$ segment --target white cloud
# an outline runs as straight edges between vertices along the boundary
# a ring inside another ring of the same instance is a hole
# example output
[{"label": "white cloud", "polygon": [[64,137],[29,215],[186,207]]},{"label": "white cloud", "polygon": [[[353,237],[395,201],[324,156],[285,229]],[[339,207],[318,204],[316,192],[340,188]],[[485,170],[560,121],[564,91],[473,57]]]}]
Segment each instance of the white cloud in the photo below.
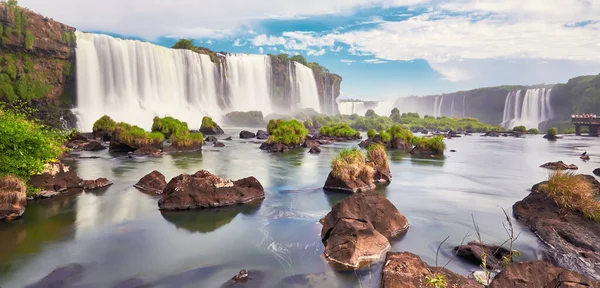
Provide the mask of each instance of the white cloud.
[{"label": "white cloud", "polygon": [[242,40],[240,39],[236,39],[233,44],[234,47],[241,47],[246,45],[248,43],[246,42],[242,42]]},{"label": "white cloud", "polygon": [[264,54],[264,50],[263,47],[259,47],[259,54]]},{"label": "white cloud", "polygon": [[348,65],[350,65],[355,62],[357,61],[354,60],[347,59],[343,59],[339,61]]},{"label": "white cloud", "polygon": [[388,61],[386,61],[379,59],[366,59],[362,62],[370,64],[381,64],[388,63]]},{"label": "white cloud", "polygon": [[208,40],[204,42],[207,44],[210,45],[214,44],[213,43],[213,41],[212,40]]},{"label": "white cloud", "polygon": [[308,49],[307,55],[312,56],[321,56],[325,54],[326,53],[325,49],[318,50],[314,50],[310,49],[309,51]]},{"label": "white cloud", "polygon": [[338,47],[333,47],[329,50],[332,52],[340,52],[344,49],[343,48],[342,46],[336,46]]}]

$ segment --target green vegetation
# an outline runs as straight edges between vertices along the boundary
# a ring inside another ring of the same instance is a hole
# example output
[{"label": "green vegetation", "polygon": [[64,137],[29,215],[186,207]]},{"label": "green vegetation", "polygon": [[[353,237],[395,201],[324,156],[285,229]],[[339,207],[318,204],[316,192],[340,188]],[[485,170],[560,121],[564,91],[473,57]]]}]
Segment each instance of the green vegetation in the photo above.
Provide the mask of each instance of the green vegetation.
[{"label": "green vegetation", "polygon": [[2,68],[0,70],[0,99],[8,101],[23,100],[28,102],[32,100],[36,100],[45,97],[53,88],[45,82],[48,77],[47,75],[34,69],[34,65],[29,55],[23,54],[4,54],[0,53],[0,63]]},{"label": "green vegetation", "polygon": [[386,152],[385,148],[383,145],[375,143],[370,145],[367,150],[368,158],[375,166],[382,170],[388,170],[389,168],[389,161]]},{"label": "green vegetation", "polygon": [[192,133],[189,132],[185,133],[177,133],[172,135],[170,139],[170,143],[171,142],[173,146],[181,148],[183,147],[187,147],[200,146],[204,144],[204,136],[202,133],[198,132]]},{"label": "green vegetation", "polygon": [[199,129],[214,129],[212,128],[220,129],[220,127],[212,118],[205,116],[204,116],[202,120],[201,128]]},{"label": "green vegetation", "polygon": [[368,109],[365,114],[365,117],[374,117],[378,116],[373,109]]},{"label": "green vegetation", "polygon": [[277,55],[272,55],[285,62],[292,61],[297,62],[302,64],[307,67],[319,72],[326,73],[330,73],[330,71],[316,62],[308,62],[303,55],[299,54],[295,55],[291,57],[290,58],[288,54],[281,54]]},{"label": "green vegetation", "polygon": [[581,212],[585,216],[593,220],[600,222],[600,202],[596,201],[597,191],[590,182],[588,182],[584,176],[575,174],[571,172],[566,172],[556,171],[550,175],[548,181],[540,186],[540,190],[547,193],[559,206],[565,209]]},{"label": "green vegetation", "polygon": [[65,150],[63,144],[66,139],[67,133],[49,128],[42,125],[35,121],[28,120],[28,116],[34,111],[27,111],[23,105],[13,105],[21,108],[18,109],[8,109],[2,103],[0,106],[0,145],[0,175],[14,175],[27,181],[31,175],[42,172],[45,164],[56,160]]},{"label": "green vegetation", "polygon": [[101,131],[110,132],[114,131],[117,124],[113,119],[106,115],[104,115],[96,121],[94,122],[93,127],[93,132]]},{"label": "green vegetation", "polygon": [[219,60],[215,53],[211,50],[207,48],[198,46],[195,46],[193,40],[191,39],[181,39],[172,46],[173,49],[179,49],[190,50],[200,54],[203,54],[208,55],[213,63],[218,64]]},{"label": "green vegetation", "polygon": [[372,138],[377,135],[377,133],[374,129],[370,129],[367,133],[368,138]]},{"label": "green vegetation", "polygon": [[167,138],[171,138],[171,135],[176,134],[183,135],[189,133],[189,129],[187,123],[179,120],[172,117],[166,117],[162,118],[154,117],[151,132],[159,132]]},{"label": "green vegetation", "polygon": [[568,129],[563,129],[562,134],[574,134],[576,133],[576,129],[574,128],[566,128]]},{"label": "green vegetation", "polygon": [[551,137],[556,137],[557,133],[557,129],[553,127],[554,128],[550,128],[547,132],[547,135]]},{"label": "green vegetation", "polygon": [[346,124],[340,124],[332,127],[326,126],[321,127],[319,131],[321,135],[332,137],[360,137],[360,132],[350,127]]},{"label": "green vegetation", "polygon": [[344,149],[331,161],[332,174],[337,178],[347,182],[352,182],[357,179],[361,179],[366,183],[372,183],[375,170],[369,165],[367,165],[364,153],[359,148],[354,148],[350,149]]},{"label": "green vegetation", "polygon": [[304,124],[305,128],[310,129],[312,129],[314,126],[313,120],[311,119],[306,119],[308,120],[304,121]]},{"label": "green vegetation", "polygon": [[285,145],[292,146],[297,146],[303,143],[308,133],[308,131],[300,121],[296,120],[273,120],[269,122],[268,132],[270,135],[266,143],[281,143]]},{"label": "green vegetation", "polygon": [[446,288],[447,286],[446,280],[444,276],[444,275],[437,273],[432,276],[434,277],[426,276],[425,279],[428,286],[428,287],[439,288]]},{"label": "green vegetation", "polygon": [[18,1],[16,0],[3,0],[2,3],[6,5],[10,8],[17,8],[18,6]]},{"label": "green vegetation", "polygon": [[418,150],[432,150],[435,154],[439,155],[443,154],[443,153],[446,148],[446,146],[443,140],[445,138],[442,136],[436,136],[432,137],[412,137],[410,143],[415,146]]},{"label": "green vegetation", "polygon": [[532,128],[527,131],[529,134],[539,134],[539,130],[535,128]]},{"label": "green vegetation", "polygon": [[397,139],[401,139],[407,143],[411,143],[411,139],[414,137],[412,132],[406,129],[399,125],[392,125],[389,129],[380,131],[379,134],[376,134],[375,130],[369,130],[368,135],[370,139],[374,137],[379,136],[384,143],[389,143]]},{"label": "green vegetation", "polygon": [[513,128],[514,133],[515,132],[519,132],[523,133],[527,132],[527,128],[524,126],[517,126]]},{"label": "green vegetation", "polygon": [[120,138],[121,142],[129,144],[140,147],[160,144],[164,141],[165,137],[162,133],[156,132],[148,133],[138,126],[130,125],[126,123],[121,122],[116,124],[115,129],[115,133],[118,133]]}]

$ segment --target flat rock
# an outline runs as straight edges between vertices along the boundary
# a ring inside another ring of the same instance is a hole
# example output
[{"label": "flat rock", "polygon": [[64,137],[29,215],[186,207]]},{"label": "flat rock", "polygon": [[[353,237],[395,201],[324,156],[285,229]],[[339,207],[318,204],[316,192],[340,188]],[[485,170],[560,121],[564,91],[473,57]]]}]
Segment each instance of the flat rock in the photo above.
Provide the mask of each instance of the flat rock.
[{"label": "flat rock", "polygon": [[320,147],[314,146],[309,149],[309,153],[313,154],[317,154],[321,153],[321,149],[319,148]]},{"label": "flat rock", "polygon": [[541,165],[540,167],[555,170],[577,170],[578,168],[576,165],[572,164],[567,164],[561,161],[556,161],[558,162],[549,162]]},{"label": "flat rock", "polygon": [[483,287],[473,280],[467,278],[442,267],[433,267],[424,262],[419,256],[408,252],[388,252],[386,256],[385,263],[381,273],[381,282],[379,287],[384,288],[411,288],[434,287],[426,283],[427,276],[433,278],[435,273],[437,273],[445,278],[446,287],[477,288]]},{"label": "flat rock", "polygon": [[324,186],[324,190],[334,191],[349,192],[353,193],[364,192],[372,190],[376,188],[375,184],[373,182],[367,183],[362,179],[358,178],[353,181],[345,181],[334,176],[333,172],[330,172]]},{"label": "flat rock", "polygon": [[103,188],[109,186],[113,184],[114,183],[106,178],[99,178],[95,180],[84,180],[82,184],[84,190],[95,190]]},{"label": "flat rock", "polygon": [[225,147],[225,144],[223,142],[217,141],[218,142],[214,142],[213,147]]},{"label": "flat rock", "polygon": [[485,253],[487,256],[486,261],[486,265],[488,269],[495,270],[503,268],[503,264],[502,257],[510,255],[510,251],[503,247],[496,245],[483,243],[478,241],[472,241],[466,245],[462,245],[454,248],[457,257],[463,258],[465,260],[475,265],[482,265],[482,260],[481,255]]},{"label": "flat rock", "polygon": [[501,271],[487,287],[492,288],[542,288],[593,287],[600,288],[600,283],[578,273],[564,269],[542,261],[525,262],[513,263]]},{"label": "flat rock", "polygon": [[193,175],[183,174],[173,178],[167,185],[158,204],[161,210],[183,210],[226,206],[246,203],[265,198],[264,189],[257,179],[253,177],[249,177],[235,181],[224,179],[214,175],[207,171],[201,170]]},{"label": "flat rock", "polygon": [[60,193],[55,191],[43,191],[38,194],[37,193],[37,198],[39,198],[46,199],[55,197],[59,195],[60,195]]},{"label": "flat rock", "polygon": [[144,192],[157,194],[161,194],[166,186],[167,185],[166,180],[164,175],[158,171],[155,170],[141,178],[134,186],[138,189]]}]

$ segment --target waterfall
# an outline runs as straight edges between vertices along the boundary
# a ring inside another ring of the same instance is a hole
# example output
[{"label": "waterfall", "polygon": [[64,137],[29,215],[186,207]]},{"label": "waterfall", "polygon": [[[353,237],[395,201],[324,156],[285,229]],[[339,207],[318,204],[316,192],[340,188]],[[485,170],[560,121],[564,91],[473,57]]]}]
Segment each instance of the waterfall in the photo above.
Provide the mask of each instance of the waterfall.
[{"label": "waterfall", "polygon": [[299,108],[312,108],[318,112],[321,112],[320,104],[318,95],[318,91],[316,83],[313,72],[313,70],[297,62],[294,62],[296,79],[297,91],[300,100],[299,103]]},{"label": "waterfall", "polygon": [[[258,110],[267,115],[274,112],[274,85],[272,79],[273,71],[270,55],[229,54],[225,55],[218,54],[216,64],[212,62],[210,56],[187,50],[171,49],[145,42],[119,39],[105,35],[76,32],[77,38],[76,64],[77,78],[77,103],[73,111],[78,117],[78,128],[82,131],[91,131],[94,121],[104,115],[108,115],[117,121],[123,121],[150,130],[154,116],[172,116],[188,123],[191,129],[199,129],[203,116],[210,116],[219,121],[222,116],[228,112]],[[309,107],[321,112],[320,101],[315,78],[311,69],[299,63],[293,63],[294,69],[290,66],[281,73],[288,73],[292,95],[282,95],[289,98],[290,107],[279,107],[290,111],[298,107]]]},{"label": "waterfall", "polygon": [[454,103],[455,97],[452,97],[452,100],[450,110],[451,117],[454,117]]},{"label": "waterfall", "polygon": [[340,112],[340,114],[347,115],[357,114],[361,116],[364,116],[367,110],[365,103],[366,102],[360,101],[339,101],[338,104],[338,108]]},{"label": "waterfall", "polygon": [[539,129],[541,123],[545,122],[553,117],[553,112],[550,105],[551,89],[541,88],[527,89],[523,97],[521,97],[523,91],[519,90],[509,92],[506,97],[504,109],[502,126],[507,129],[511,129],[516,126],[524,126],[527,128],[535,128]]}]

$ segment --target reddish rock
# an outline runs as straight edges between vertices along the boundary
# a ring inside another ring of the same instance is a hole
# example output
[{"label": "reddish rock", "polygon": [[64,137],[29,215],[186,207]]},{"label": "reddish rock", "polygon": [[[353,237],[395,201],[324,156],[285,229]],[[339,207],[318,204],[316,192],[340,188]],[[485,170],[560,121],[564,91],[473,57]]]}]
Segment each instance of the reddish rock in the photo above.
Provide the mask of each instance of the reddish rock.
[{"label": "reddish rock", "polygon": [[99,178],[95,180],[84,180],[82,184],[84,190],[95,190],[103,188],[109,186],[113,184],[111,181],[106,178]]},{"label": "reddish rock", "polygon": [[572,164],[566,164],[561,161],[556,161],[558,162],[549,162],[542,165],[539,167],[555,170],[577,170],[578,168],[576,165]]},{"label": "reddish rock", "polygon": [[444,277],[446,285],[445,287],[478,288],[483,287],[476,282],[442,267],[433,267],[424,262],[419,256],[408,252],[388,252],[386,256],[385,263],[381,273],[381,279],[380,288],[411,288],[434,287],[426,282],[427,277],[433,278],[436,273]]},{"label": "reddish rock", "polygon": [[45,190],[64,192],[69,189],[82,188],[83,179],[79,178],[75,171],[71,170],[70,167],[58,162],[59,163],[53,163],[47,164],[43,173],[41,174],[31,176],[29,182],[31,186]]},{"label": "reddish rock", "polygon": [[472,241],[466,245],[462,245],[454,248],[457,257],[462,258],[471,263],[475,265],[482,265],[482,260],[481,255],[485,253],[487,256],[486,261],[486,265],[488,269],[494,270],[503,268],[503,256],[510,256],[510,251],[503,247],[497,245],[482,243],[478,241]]},{"label": "reddish rock", "polygon": [[27,204],[26,184],[21,180],[12,176],[6,176],[4,177],[0,177],[0,220],[12,220],[21,216],[25,211]]},{"label": "reddish rock", "polygon": [[155,170],[141,178],[134,186],[144,192],[159,194],[162,193],[167,184],[165,178],[163,174]]},{"label": "reddish rock", "polygon": [[158,202],[160,210],[180,210],[204,208],[227,206],[237,204],[241,204],[264,198],[264,190],[262,186],[255,177],[250,177],[234,181],[223,179],[214,175],[207,171],[202,170],[193,175],[183,174],[176,177],[171,180],[164,189],[162,197]]},{"label": "reddish rock", "polygon": [[376,188],[375,184],[373,183],[373,179],[367,183],[362,179],[358,178],[353,181],[345,181],[334,176],[333,172],[330,172],[324,186],[324,190],[334,191],[349,192],[353,193],[364,192],[372,190]]},{"label": "reddish rock", "polygon": [[307,139],[307,141],[306,139],[302,145],[302,147],[306,148],[319,147],[320,145],[319,141],[317,140],[311,140]]},{"label": "reddish rock", "polygon": [[107,149],[107,148],[97,141],[88,141],[82,148],[82,150],[87,151],[99,151]]},{"label": "reddish rock", "polygon": [[501,271],[488,286],[490,288],[542,288],[593,287],[600,288],[600,283],[578,273],[554,266],[548,263],[541,261],[532,261],[528,262],[513,263]]},{"label": "reddish rock", "polygon": [[409,226],[408,220],[399,212],[393,204],[383,196],[377,193],[358,193],[352,195],[334,206],[331,211],[321,220],[322,226],[321,237],[325,247],[324,256],[341,269],[356,269],[365,261],[370,261],[381,258],[383,254],[388,250],[390,245],[388,239],[395,237],[407,231]]}]

